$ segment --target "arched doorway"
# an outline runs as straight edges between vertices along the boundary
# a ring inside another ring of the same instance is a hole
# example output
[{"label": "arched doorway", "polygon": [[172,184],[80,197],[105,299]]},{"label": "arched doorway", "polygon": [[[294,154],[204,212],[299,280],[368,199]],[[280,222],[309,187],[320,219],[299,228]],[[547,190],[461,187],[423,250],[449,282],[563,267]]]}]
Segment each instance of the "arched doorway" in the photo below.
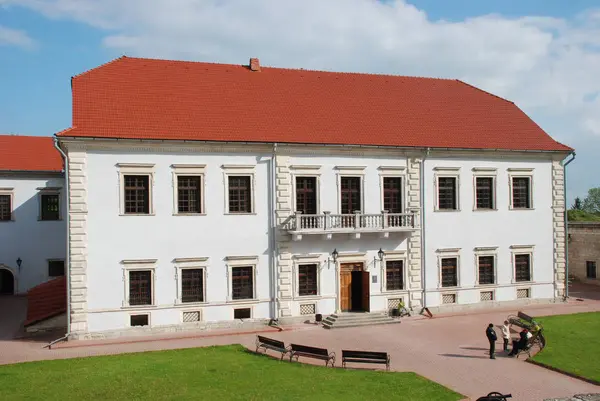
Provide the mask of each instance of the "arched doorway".
[{"label": "arched doorway", "polygon": [[5,268],[0,267],[0,295],[13,295],[15,291],[15,279],[13,273],[9,270]]}]

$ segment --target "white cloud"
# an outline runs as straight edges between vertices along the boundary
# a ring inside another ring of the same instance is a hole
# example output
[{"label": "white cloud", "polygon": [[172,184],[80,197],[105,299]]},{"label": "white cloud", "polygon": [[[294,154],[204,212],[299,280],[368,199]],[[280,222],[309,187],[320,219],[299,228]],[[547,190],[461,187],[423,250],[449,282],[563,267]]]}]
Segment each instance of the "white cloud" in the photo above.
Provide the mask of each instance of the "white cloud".
[{"label": "white cloud", "polygon": [[458,78],[514,101],[532,116],[558,140],[579,145],[588,141],[600,141],[600,101],[596,95],[600,90],[600,10],[587,10],[570,20],[536,15],[514,18],[497,15],[486,15],[453,22],[432,20],[422,11],[402,0],[380,2],[373,0],[306,0],[302,1],[256,0],[0,0],[0,4],[14,4],[31,8],[51,18],[76,20],[106,31],[103,46],[116,50],[114,54],[235,63],[245,63],[249,57],[259,57],[263,64],[272,66]]},{"label": "white cloud", "polygon": [[31,38],[30,38],[26,32],[5,27],[5,26],[0,25],[0,46],[5,45],[15,46],[30,49],[35,46],[35,41]]}]

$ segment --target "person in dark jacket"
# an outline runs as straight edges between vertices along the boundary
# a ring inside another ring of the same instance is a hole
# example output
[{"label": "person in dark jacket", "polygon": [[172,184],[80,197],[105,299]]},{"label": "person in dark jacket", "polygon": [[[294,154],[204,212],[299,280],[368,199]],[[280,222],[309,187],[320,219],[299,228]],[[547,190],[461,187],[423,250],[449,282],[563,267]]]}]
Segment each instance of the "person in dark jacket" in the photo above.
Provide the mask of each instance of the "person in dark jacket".
[{"label": "person in dark jacket", "polygon": [[529,337],[528,336],[528,329],[523,329],[519,334],[519,340],[513,340],[512,343],[512,349],[510,353],[507,355],[512,356],[513,356],[517,354],[521,349],[525,349],[527,345]]},{"label": "person in dark jacket", "polygon": [[490,322],[486,331],[486,335],[488,339],[489,343],[489,351],[490,359],[496,359],[495,356],[495,343],[497,339],[497,337],[496,333],[494,329],[494,325]]}]

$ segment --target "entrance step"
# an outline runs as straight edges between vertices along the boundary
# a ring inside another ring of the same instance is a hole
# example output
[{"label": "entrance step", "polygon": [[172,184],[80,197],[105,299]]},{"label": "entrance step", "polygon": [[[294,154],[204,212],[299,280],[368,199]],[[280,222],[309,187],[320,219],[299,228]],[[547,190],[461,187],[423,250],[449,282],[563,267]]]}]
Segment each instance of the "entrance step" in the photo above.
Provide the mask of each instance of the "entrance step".
[{"label": "entrance step", "polygon": [[323,328],[328,329],[351,327],[365,326],[400,323],[402,321],[390,317],[385,313],[342,313],[338,314],[333,314],[324,319],[322,323]]}]

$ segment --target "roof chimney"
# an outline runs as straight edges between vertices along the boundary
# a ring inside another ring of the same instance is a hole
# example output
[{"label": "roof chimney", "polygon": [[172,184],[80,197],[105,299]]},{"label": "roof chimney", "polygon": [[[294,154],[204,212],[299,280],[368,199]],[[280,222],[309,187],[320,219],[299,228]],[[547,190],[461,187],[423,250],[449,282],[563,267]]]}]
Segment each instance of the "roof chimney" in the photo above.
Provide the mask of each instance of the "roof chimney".
[{"label": "roof chimney", "polygon": [[260,71],[260,63],[258,58],[250,58],[250,64],[249,64],[251,72],[252,71]]}]

